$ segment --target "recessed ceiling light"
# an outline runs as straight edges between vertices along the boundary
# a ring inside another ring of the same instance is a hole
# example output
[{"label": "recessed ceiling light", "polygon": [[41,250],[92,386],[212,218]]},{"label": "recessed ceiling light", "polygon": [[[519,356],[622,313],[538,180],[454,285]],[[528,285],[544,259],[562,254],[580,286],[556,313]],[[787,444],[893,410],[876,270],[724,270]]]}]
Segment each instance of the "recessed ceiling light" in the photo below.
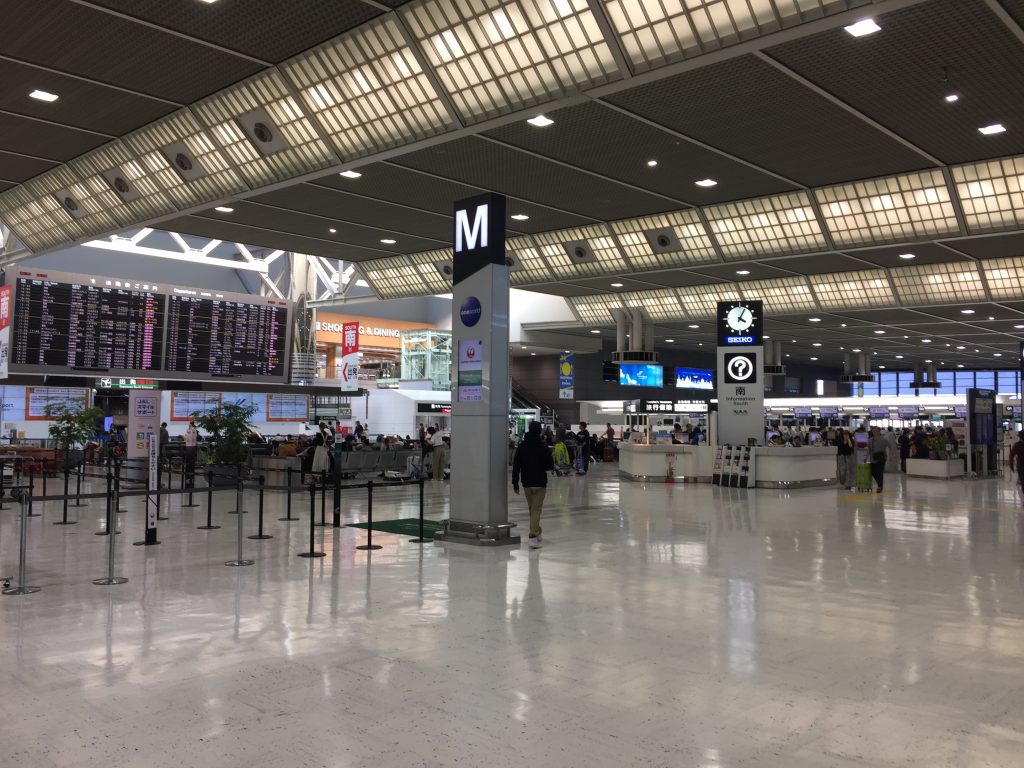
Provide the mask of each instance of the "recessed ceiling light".
[{"label": "recessed ceiling light", "polygon": [[944,100],[948,103],[954,103],[958,101],[960,97],[958,93],[954,92],[951,92],[944,97]]},{"label": "recessed ceiling light", "polygon": [[1014,327],[1016,329],[1024,329],[1024,324],[1015,324]]},{"label": "recessed ceiling light", "polygon": [[735,274],[743,276],[751,274],[749,270],[737,270]]},{"label": "recessed ceiling light", "polygon": [[852,352],[856,353],[860,353],[862,350],[858,348],[854,348],[853,350],[852,348]]},{"label": "recessed ceiling light", "polygon": [[379,241],[383,244],[390,245],[396,244],[397,240],[390,238],[384,238]]},{"label": "recessed ceiling light", "polygon": [[964,350],[966,347],[962,345],[956,347],[957,350]]},{"label": "recessed ceiling light", "polygon": [[1002,353],[994,353],[993,357],[1002,357]]},{"label": "recessed ceiling light", "polygon": [[356,179],[361,177],[362,173],[352,170],[347,170],[339,173],[340,176],[351,179]]},{"label": "recessed ceiling light", "polygon": [[878,335],[884,335],[886,332],[884,330],[878,329],[880,330],[875,330],[874,333]]},{"label": "recessed ceiling light", "polygon": [[988,319],[990,321],[994,321],[995,319],[995,317],[993,316],[989,316]]},{"label": "recessed ceiling light", "polygon": [[809,322],[821,322],[821,318],[815,317],[811,317],[810,319],[809,317]]},{"label": "recessed ceiling light", "polygon": [[217,206],[214,210],[218,212],[225,213],[231,213],[235,210],[233,208],[226,206]]},{"label": "recessed ceiling light", "polygon": [[928,363],[932,363],[932,361],[931,359],[927,359],[923,362]]},{"label": "recessed ceiling light", "polygon": [[590,332],[593,334],[599,334],[601,331],[598,329],[592,329]]},{"label": "recessed ceiling light", "polygon": [[866,36],[874,33],[880,31],[881,27],[872,18],[867,18],[850,25],[843,27],[851,36],[858,37]]},{"label": "recessed ceiling light", "polygon": [[841,327],[847,327],[847,324],[845,323],[841,323]]},{"label": "recessed ceiling light", "polygon": [[528,348],[525,346],[521,346],[521,350],[522,349],[524,350]]},{"label": "recessed ceiling light", "polygon": [[980,352],[980,350],[978,349],[974,349],[975,354],[976,353]]},{"label": "recessed ceiling light", "polygon": [[647,161],[647,166],[652,168],[657,166],[659,162],[655,159],[650,159],[652,160]]},{"label": "recessed ceiling light", "polygon": [[950,347],[951,345],[950,343],[946,343],[945,345],[946,347]]},{"label": "recessed ceiling light", "polygon": [[811,345],[813,346],[816,347],[820,347],[823,345],[819,342],[815,342]]},{"label": "recessed ceiling light", "polygon": [[785,355],[786,358],[789,358],[791,354],[787,353]]},{"label": "recessed ceiling light", "polygon": [[963,364],[958,364],[957,367],[961,369],[965,367],[964,366]]},{"label": "recessed ceiling light", "polygon": [[[700,326],[697,324],[689,324],[688,327],[690,329],[699,329]],[[1020,326],[1020,327],[1024,327],[1024,326]]]},{"label": "recessed ceiling light", "polygon": [[337,230],[334,228],[330,228],[328,233],[335,234],[337,233]]},{"label": "recessed ceiling light", "polygon": [[42,90],[36,89],[29,94],[30,98],[49,103],[55,102],[59,97],[58,95]]},{"label": "recessed ceiling light", "polygon": [[665,339],[666,343],[674,343],[674,339]]},{"label": "recessed ceiling light", "polygon": [[887,367],[883,365],[879,365],[878,368],[878,369],[883,370]]},{"label": "recessed ceiling light", "polygon": [[769,339],[772,337],[768,335],[763,335],[763,338],[765,339]]},{"label": "recessed ceiling light", "polygon": [[898,258],[905,260],[912,260],[916,258],[916,255],[912,253],[904,253],[898,255]]},{"label": "recessed ceiling light", "polygon": [[994,135],[1002,133],[1006,131],[1006,128],[1000,123],[995,123],[989,125],[977,128],[979,132],[984,135]]},{"label": "recessed ceiling light", "polygon": [[201,0],[199,1],[208,4],[212,4],[218,1],[216,0]]},{"label": "recessed ceiling light", "polygon": [[932,341],[931,339],[925,338],[923,340],[922,338],[922,343],[931,343]]},{"label": "recessed ceiling light", "polygon": [[964,309],[959,311],[961,314],[970,315],[975,313],[975,310],[971,309]]},{"label": "recessed ceiling light", "polygon": [[623,287],[623,284],[621,283],[613,283],[612,282],[611,287],[615,288],[619,288]]},{"label": "recessed ceiling light", "polygon": [[902,359],[905,357],[902,355],[895,355],[895,359]]},{"label": "recessed ceiling light", "polygon": [[510,218],[516,221],[525,221],[529,219],[529,215],[520,213],[518,214],[513,214]]},{"label": "recessed ceiling light", "polygon": [[810,357],[809,359],[812,361],[817,361],[818,359],[818,357]]},{"label": "recessed ceiling light", "polygon": [[706,178],[701,180],[696,181],[695,184],[700,187],[708,188],[716,186],[718,182],[715,180],[710,178]]},{"label": "recessed ceiling light", "polygon": [[536,127],[547,127],[554,123],[554,121],[542,114],[541,114],[527,120],[526,122]]},{"label": "recessed ceiling light", "polygon": [[537,353],[535,352],[530,352],[531,356],[536,356]]}]

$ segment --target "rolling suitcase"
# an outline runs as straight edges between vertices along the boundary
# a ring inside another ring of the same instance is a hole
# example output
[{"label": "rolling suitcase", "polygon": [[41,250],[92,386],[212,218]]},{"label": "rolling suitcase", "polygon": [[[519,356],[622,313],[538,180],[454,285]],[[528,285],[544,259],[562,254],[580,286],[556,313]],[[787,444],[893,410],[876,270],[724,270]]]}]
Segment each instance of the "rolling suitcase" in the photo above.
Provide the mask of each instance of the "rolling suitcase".
[{"label": "rolling suitcase", "polygon": [[870,491],[872,486],[871,464],[867,463],[859,463],[856,465],[855,480],[855,488],[859,491]]}]

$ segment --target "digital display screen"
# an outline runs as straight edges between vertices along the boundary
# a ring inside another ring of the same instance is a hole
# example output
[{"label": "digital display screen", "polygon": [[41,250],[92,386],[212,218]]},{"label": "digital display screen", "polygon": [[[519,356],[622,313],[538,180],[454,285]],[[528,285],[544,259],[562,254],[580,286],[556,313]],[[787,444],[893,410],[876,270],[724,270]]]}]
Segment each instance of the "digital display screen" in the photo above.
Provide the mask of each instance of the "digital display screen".
[{"label": "digital display screen", "polygon": [[919,409],[916,407],[910,407],[902,406],[898,408],[899,419],[917,419],[919,416]]},{"label": "digital display screen", "polygon": [[709,369],[700,369],[681,367],[675,368],[676,388],[683,389],[689,389],[713,391],[714,387],[713,380],[713,371]]},{"label": "digital display screen", "polygon": [[953,409],[955,417],[961,419],[966,418],[967,412],[967,405],[956,405]]},{"label": "digital display screen", "polygon": [[663,369],[661,365],[641,364],[621,364],[619,368],[619,384],[624,386],[663,387]]},{"label": "digital display screen", "polygon": [[304,422],[308,420],[309,404],[308,397],[304,395],[280,394],[268,394],[267,399],[267,422]]},{"label": "digital display screen", "polygon": [[812,416],[812,409],[808,407],[794,407],[793,410],[794,416],[798,418],[808,418]]},{"label": "digital display screen", "polygon": [[18,369],[32,371],[51,367],[99,369],[114,372],[152,372],[160,368],[162,361],[165,297],[151,285],[51,273],[25,273],[17,277],[13,318],[14,339],[10,363]]},{"label": "digital display screen", "polygon": [[838,417],[838,407],[834,406],[820,406],[819,409],[819,416],[823,418],[834,418]]},{"label": "digital display screen", "polygon": [[214,376],[283,378],[286,370],[288,309],[286,303],[263,300],[250,302],[223,298],[176,294],[169,297],[167,320],[167,362],[165,367],[168,372]]},{"label": "digital display screen", "polygon": [[868,411],[871,419],[884,419],[889,418],[889,409],[886,407],[869,407]]}]

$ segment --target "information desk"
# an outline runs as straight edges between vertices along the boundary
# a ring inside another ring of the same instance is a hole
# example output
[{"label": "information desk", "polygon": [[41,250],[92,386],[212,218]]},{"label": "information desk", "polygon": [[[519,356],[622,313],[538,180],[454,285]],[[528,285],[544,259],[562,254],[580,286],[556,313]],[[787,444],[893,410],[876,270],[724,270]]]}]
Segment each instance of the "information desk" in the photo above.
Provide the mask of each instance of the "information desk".
[{"label": "information desk", "polygon": [[906,472],[907,476],[929,477],[946,479],[965,476],[964,459],[960,458],[942,460],[938,459],[916,459],[908,458],[906,462]]},{"label": "information desk", "polygon": [[796,447],[770,446],[755,448],[755,483],[757,488],[802,488],[827,486],[836,484],[837,468],[837,459],[835,447]]},{"label": "information desk", "polygon": [[619,442],[618,446],[619,450],[619,473],[621,479],[633,481],[664,481],[670,476],[677,482],[710,482],[713,468],[713,449],[707,445],[684,445],[662,444],[648,445]]}]

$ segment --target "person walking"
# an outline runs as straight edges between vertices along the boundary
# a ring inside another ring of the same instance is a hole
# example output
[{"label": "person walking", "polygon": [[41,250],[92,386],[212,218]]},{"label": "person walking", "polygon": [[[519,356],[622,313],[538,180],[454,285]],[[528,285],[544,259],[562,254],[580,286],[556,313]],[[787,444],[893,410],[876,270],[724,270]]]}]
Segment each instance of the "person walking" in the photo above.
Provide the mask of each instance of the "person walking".
[{"label": "person walking", "polygon": [[580,422],[579,432],[577,433],[578,457],[578,473],[584,475],[588,472],[591,454],[590,436],[586,422]]},{"label": "person walking", "polygon": [[888,440],[882,436],[880,427],[876,426],[871,428],[871,436],[868,442],[868,451],[871,467],[871,474],[877,486],[876,493],[883,493],[885,466],[887,460]]},{"label": "person walking", "polygon": [[899,449],[900,471],[906,474],[906,460],[910,457],[910,453],[912,445],[912,434],[910,429],[904,428],[898,440]]},{"label": "person walking", "polygon": [[532,421],[523,440],[517,448],[513,458],[512,481],[513,491],[518,495],[520,491],[520,481],[528,505],[530,518],[528,544],[530,548],[540,548],[542,531],[540,521],[548,480],[547,473],[555,468],[550,450],[540,440],[540,424]]},{"label": "person walking", "polygon": [[853,442],[848,432],[844,429],[840,429],[837,433],[836,439],[837,451],[837,478],[840,486],[851,490],[855,480],[856,462]]},{"label": "person walking", "polygon": [[433,434],[431,435],[433,480],[444,480],[444,470],[446,462],[446,446],[443,437],[442,431],[438,428],[434,428]]},{"label": "person walking", "polygon": [[1011,448],[1009,455],[1009,465],[1011,469],[1016,471],[1018,476],[1018,483],[1024,490],[1024,429],[1018,433],[1018,440]]}]

